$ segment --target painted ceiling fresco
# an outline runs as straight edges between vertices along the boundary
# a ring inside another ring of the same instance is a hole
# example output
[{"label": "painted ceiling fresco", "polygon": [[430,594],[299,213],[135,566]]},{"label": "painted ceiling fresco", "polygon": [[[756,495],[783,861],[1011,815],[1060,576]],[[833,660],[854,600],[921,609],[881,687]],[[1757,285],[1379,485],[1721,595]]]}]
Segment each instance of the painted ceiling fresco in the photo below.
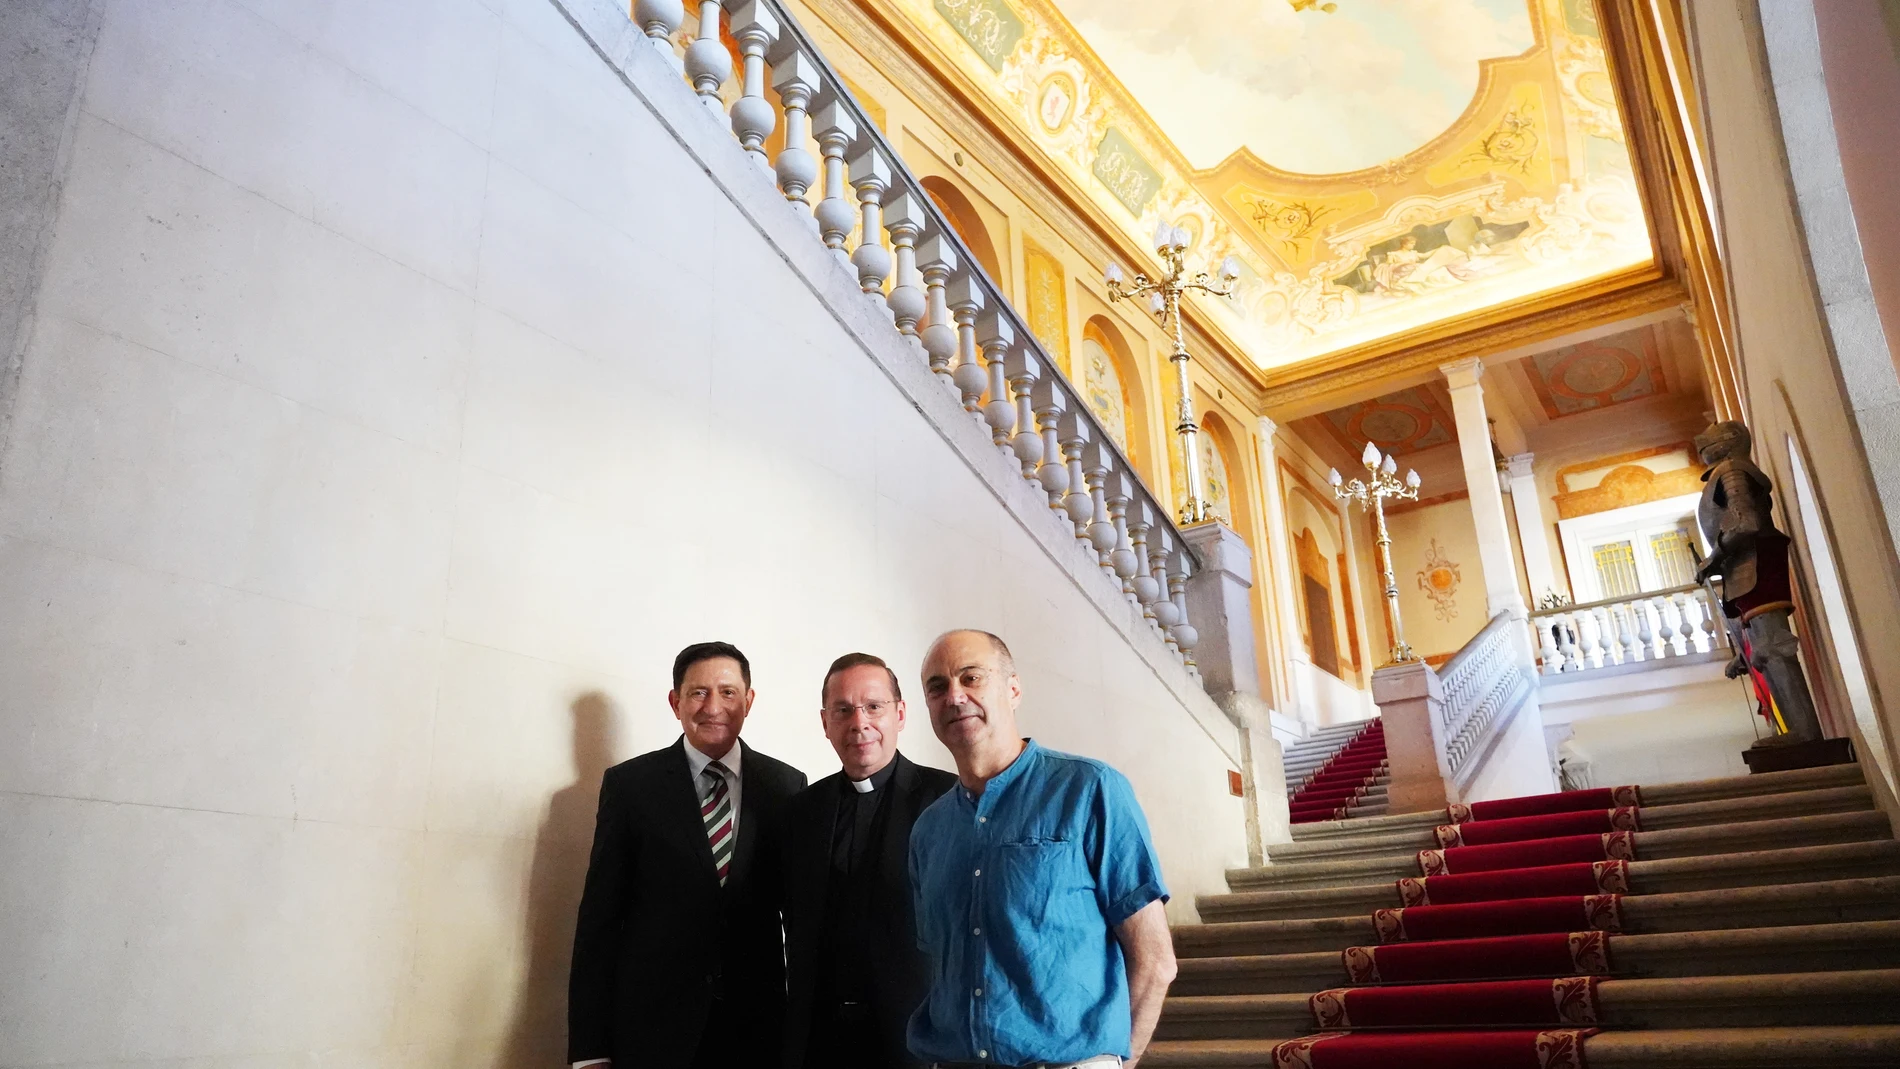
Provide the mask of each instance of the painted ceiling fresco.
[{"label": "painted ceiling fresco", "polygon": [[1657,327],[1648,326],[1604,339],[1569,346],[1523,359],[1518,364],[1529,380],[1547,418],[1555,419],[1667,393]]},{"label": "painted ceiling fresco", "polygon": [[1150,0],[885,0],[1005,114],[1058,172],[1082,189],[1143,248],[1161,221],[1189,230],[1191,263],[1236,255],[1244,270],[1234,298],[1202,298],[1200,306],[1262,368],[1281,367],[1502,306],[1650,262],[1653,255],[1591,0],[1336,0],[1332,3],[1155,4]]},{"label": "painted ceiling fresco", "polygon": [[1368,441],[1387,453],[1408,456],[1425,449],[1455,441],[1455,424],[1446,399],[1440,396],[1441,386],[1410,388],[1324,413],[1322,417],[1327,431],[1351,456],[1358,456]]}]

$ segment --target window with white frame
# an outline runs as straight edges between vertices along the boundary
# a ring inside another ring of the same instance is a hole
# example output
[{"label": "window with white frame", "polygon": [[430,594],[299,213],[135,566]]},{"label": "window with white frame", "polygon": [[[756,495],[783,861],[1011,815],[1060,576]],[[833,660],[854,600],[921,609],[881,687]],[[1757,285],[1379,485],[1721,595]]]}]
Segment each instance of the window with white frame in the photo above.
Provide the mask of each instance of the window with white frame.
[{"label": "window with white frame", "polygon": [[1693,584],[1697,556],[1707,552],[1694,518],[1699,495],[1691,494],[1559,521],[1558,525],[1575,602],[1582,603],[1621,598]]}]

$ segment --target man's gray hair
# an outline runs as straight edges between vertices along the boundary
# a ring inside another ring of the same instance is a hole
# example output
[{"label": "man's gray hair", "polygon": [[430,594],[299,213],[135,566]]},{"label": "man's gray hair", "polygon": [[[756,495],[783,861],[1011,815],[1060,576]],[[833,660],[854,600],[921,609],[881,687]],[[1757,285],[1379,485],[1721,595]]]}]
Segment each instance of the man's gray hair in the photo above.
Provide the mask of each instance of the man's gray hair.
[{"label": "man's gray hair", "polygon": [[976,628],[954,628],[940,634],[931,644],[932,649],[949,637],[958,634],[972,634],[979,635],[987,639],[998,659],[999,667],[1007,673],[1014,674],[1016,670],[1012,653],[1005,642],[996,634]]}]

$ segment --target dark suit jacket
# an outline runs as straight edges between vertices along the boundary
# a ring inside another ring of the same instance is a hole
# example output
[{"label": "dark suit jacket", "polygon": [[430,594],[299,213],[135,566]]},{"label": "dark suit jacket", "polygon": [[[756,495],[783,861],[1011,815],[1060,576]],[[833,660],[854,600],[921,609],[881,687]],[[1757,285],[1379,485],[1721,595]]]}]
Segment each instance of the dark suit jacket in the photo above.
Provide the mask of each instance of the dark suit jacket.
[{"label": "dark suit jacket", "polygon": [[782,927],[771,883],[753,876],[762,836],[780,811],[807,782],[803,772],[745,746],[741,763],[743,786],[737,839],[726,885],[719,885],[682,740],[613,767],[604,774],[591,857],[579,912],[569,989],[569,1061],[608,1057],[621,1069],[687,1069],[714,1008],[739,1041],[737,1054],[750,1066],[776,1066],[783,1005]]},{"label": "dark suit jacket", "polygon": [[[892,1065],[910,1062],[905,1039],[909,1015],[928,991],[928,966],[917,946],[908,874],[909,832],[919,813],[956,783],[954,774],[910,762],[899,754],[887,789],[884,835],[874,877],[872,926],[884,933],[869,950],[879,1041]],[[788,969],[784,1069],[803,1069],[817,996],[820,946],[835,935],[823,931],[832,853],[833,829],[845,776],[841,771],[807,788],[793,799],[774,835],[778,865],[783,867]]]}]

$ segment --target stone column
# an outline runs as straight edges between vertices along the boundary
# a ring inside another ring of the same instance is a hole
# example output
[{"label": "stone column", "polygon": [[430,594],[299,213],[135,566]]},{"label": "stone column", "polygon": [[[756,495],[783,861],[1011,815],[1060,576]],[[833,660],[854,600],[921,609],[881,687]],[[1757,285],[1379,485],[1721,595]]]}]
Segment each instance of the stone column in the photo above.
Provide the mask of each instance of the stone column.
[{"label": "stone column", "polygon": [[1269,624],[1269,648],[1278,648],[1283,659],[1271,674],[1275,693],[1271,697],[1274,705],[1288,715],[1299,716],[1292,665],[1309,659],[1300,637],[1302,632],[1297,616],[1299,603],[1294,583],[1296,568],[1286,522],[1284,492],[1281,484],[1275,439],[1277,424],[1269,418],[1260,417],[1258,426],[1262,492],[1267,540],[1267,573],[1272,583],[1264,614]]},{"label": "stone column", "polygon": [[1482,362],[1476,358],[1440,367],[1450,386],[1454,415],[1486,589],[1488,618],[1507,611],[1522,620],[1527,614],[1526,604],[1516,584],[1516,568],[1479,380],[1483,372]]},{"label": "stone column", "polygon": [[1529,599],[1533,606],[1546,594],[1555,590],[1556,576],[1549,549],[1541,498],[1533,474],[1533,454],[1526,452],[1508,457],[1513,512],[1517,526],[1529,588]]},{"label": "stone column", "polygon": [[1193,653],[1206,690],[1239,729],[1243,793],[1250,864],[1264,864],[1266,845],[1291,841],[1290,820],[1281,749],[1273,735],[1270,710],[1257,691],[1259,677],[1251,611],[1254,555],[1241,536],[1219,521],[1188,527],[1182,534],[1201,559],[1201,566],[1187,583],[1188,616],[1200,634]]},{"label": "stone column", "polygon": [[1443,689],[1437,673],[1421,661],[1382,667],[1372,675],[1372,693],[1383,720],[1390,777],[1388,792],[1389,814],[1428,812],[1445,808],[1448,802],[1446,785],[1449,779],[1441,765],[1441,749],[1434,737],[1433,725],[1443,714]]}]

